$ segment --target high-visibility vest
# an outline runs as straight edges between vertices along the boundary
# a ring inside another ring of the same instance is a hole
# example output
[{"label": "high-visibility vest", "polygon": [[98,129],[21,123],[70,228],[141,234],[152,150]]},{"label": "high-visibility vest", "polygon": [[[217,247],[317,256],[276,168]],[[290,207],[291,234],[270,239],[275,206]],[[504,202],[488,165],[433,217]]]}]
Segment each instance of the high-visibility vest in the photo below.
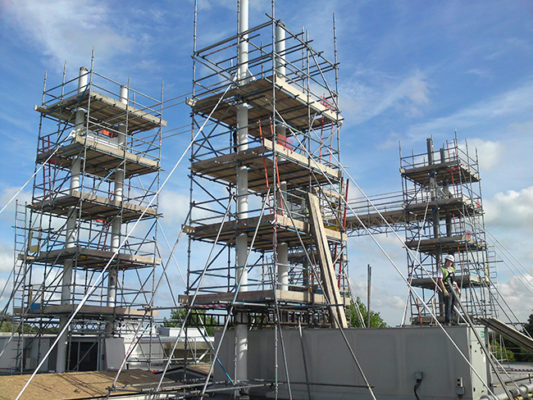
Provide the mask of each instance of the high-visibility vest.
[{"label": "high-visibility vest", "polygon": [[[452,284],[449,282],[448,281],[450,277],[450,273],[446,267],[444,266],[439,267],[441,268],[443,275],[443,282],[448,285]],[[452,282],[454,281],[455,277],[455,269],[453,266],[449,268],[451,268]]]}]

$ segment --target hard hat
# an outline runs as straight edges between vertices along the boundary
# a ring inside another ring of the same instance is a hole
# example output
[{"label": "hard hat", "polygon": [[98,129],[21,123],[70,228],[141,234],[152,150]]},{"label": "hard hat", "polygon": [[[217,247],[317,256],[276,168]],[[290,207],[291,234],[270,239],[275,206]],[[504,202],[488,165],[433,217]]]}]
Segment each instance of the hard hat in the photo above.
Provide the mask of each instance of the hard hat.
[{"label": "hard hat", "polygon": [[453,264],[455,261],[454,256],[450,254],[449,254],[445,257],[445,261],[449,261],[448,260],[452,262]]}]

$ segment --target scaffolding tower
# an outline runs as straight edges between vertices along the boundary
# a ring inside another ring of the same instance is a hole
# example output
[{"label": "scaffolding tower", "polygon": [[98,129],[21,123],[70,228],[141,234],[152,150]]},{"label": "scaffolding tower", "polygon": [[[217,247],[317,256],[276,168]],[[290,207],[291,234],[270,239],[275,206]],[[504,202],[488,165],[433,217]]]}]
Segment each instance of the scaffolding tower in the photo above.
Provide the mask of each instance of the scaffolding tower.
[{"label": "scaffolding tower", "polygon": [[[58,372],[111,368],[107,354],[115,339],[122,337],[140,324],[151,325],[155,312],[147,309],[152,299],[155,268],[160,262],[156,250],[158,206],[157,192],[159,187],[161,148],[161,128],[167,124],[162,118],[162,99],[152,97],[98,74],[91,65],[90,71],[83,66],[75,78],[66,81],[64,73],[62,84],[47,89],[45,77],[41,104],[34,107],[40,116],[34,179],[31,204],[17,204],[15,234],[16,272],[14,276],[13,319],[14,337],[17,341],[16,368],[21,372],[34,370],[50,346],[50,339],[57,337],[81,302],[86,300],[75,315],[44,368]],[[98,279],[103,269],[106,273]],[[135,227],[134,236],[129,232]]]},{"label": "scaffolding tower", "polygon": [[193,47],[194,73],[192,95],[187,101],[192,111],[192,146],[190,156],[190,213],[184,229],[188,236],[188,268],[186,292],[179,300],[188,311],[204,315],[201,323],[234,328],[237,336],[235,352],[235,375],[237,383],[246,381],[247,330],[285,325],[322,326],[347,326],[344,308],[349,302],[347,268],[344,200],[348,191],[340,167],[340,129],[343,120],[338,106],[337,79],[338,62],[327,59],[322,52],[313,49],[305,32],[293,33],[280,21],[273,19],[248,29],[246,6],[241,3],[238,34],[200,49]]},{"label": "scaffolding tower", "polygon": [[[409,250],[407,254],[408,276],[412,286],[419,289],[421,298],[434,309],[438,303],[439,315],[443,315],[443,299],[438,296],[433,282],[446,254],[453,254],[455,258],[456,281],[461,289],[461,303],[471,317],[484,317],[495,316],[496,311],[491,288],[496,282],[495,270],[489,262],[481,190],[480,177],[477,157],[470,154],[467,145],[463,148],[459,146],[456,139],[434,151],[433,138],[427,138],[427,152],[420,154],[400,155],[404,205],[415,217],[406,221],[406,245]],[[415,323],[428,316],[425,309],[414,296],[410,295],[410,308]]]},{"label": "scaffolding tower", "polygon": [[[435,315],[443,316],[443,299],[439,296],[435,284],[438,270],[446,254],[453,254],[455,258],[456,279],[461,291],[461,302],[471,317],[483,317],[496,316],[496,303],[492,291],[497,279],[493,260],[489,256],[489,250],[486,239],[479,169],[477,157],[471,155],[467,145],[461,147],[455,138],[435,151],[432,138],[427,138],[427,150],[423,153],[402,155],[400,148],[400,170],[402,181],[402,191],[349,201],[353,213],[347,217],[347,230],[350,235],[360,235],[386,233],[393,231],[405,231],[405,243],[407,258],[409,289],[408,301],[412,323],[431,323],[433,319],[427,309]],[[413,295],[412,290],[417,290],[420,297],[429,308],[424,307],[417,296]]]}]

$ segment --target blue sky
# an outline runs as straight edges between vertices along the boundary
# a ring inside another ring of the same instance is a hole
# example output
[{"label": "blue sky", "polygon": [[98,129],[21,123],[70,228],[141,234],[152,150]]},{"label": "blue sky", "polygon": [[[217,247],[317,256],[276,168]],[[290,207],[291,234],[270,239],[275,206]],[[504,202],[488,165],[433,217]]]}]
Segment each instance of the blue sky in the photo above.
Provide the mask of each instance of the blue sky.
[{"label": "blue sky", "polygon": [[[362,188],[369,194],[400,190],[398,141],[404,150],[424,151],[426,137],[432,134],[437,146],[452,138],[455,130],[460,140],[468,139],[469,145],[477,147],[480,158],[487,227],[528,269],[533,259],[531,241],[533,221],[533,170],[530,165],[533,148],[533,23],[533,3],[526,1],[471,1],[467,2],[299,0],[277,1],[275,14],[295,32],[305,26],[316,47],[332,58],[332,13],[336,14],[339,58],[341,63],[339,88],[345,122],[342,132],[342,160]],[[191,90],[191,64],[193,4],[190,0],[150,2],[70,1],[0,0],[0,94],[0,152],[0,198],[2,206],[17,187],[24,183],[33,171],[39,115],[31,108],[40,102],[44,70],[52,84],[60,82],[64,61],[69,76],[74,76],[80,65],[89,65],[91,50],[96,50],[95,70],[124,83],[130,77],[132,86],[144,92],[158,94],[163,80],[166,99]],[[390,324],[398,323],[406,290],[401,280],[368,239],[350,240],[351,275],[356,293],[364,295],[367,262],[374,266],[375,304]],[[200,0],[198,33],[200,46],[233,34],[236,28],[236,0]],[[163,221],[169,241],[173,241],[186,211],[174,205],[187,197],[188,184],[184,167],[174,176],[162,195],[161,204],[166,216]],[[499,273],[500,289],[524,319],[530,312],[531,294],[502,264]],[[5,279],[12,263],[12,208],[0,216],[0,279]],[[164,141],[163,167],[168,170],[188,143],[184,134]],[[271,6],[271,1],[251,0],[251,25],[263,22]],[[188,109],[176,106],[165,114],[169,129],[188,123]],[[391,236],[379,239],[403,269],[406,255]]]}]

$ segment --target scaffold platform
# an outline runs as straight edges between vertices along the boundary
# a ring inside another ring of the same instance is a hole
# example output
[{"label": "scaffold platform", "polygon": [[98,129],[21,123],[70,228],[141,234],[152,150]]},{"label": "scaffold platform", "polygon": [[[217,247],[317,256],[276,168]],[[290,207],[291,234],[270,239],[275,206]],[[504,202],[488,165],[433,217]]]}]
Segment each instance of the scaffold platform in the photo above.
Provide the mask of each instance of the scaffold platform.
[{"label": "scaffold platform", "polygon": [[[460,274],[455,276],[455,280],[461,288],[481,287],[488,284],[489,282],[488,278],[483,279],[478,276],[473,275],[469,274]],[[435,281],[434,283],[436,277],[432,278],[428,277],[422,278],[414,278],[410,281],[412,286],[427,289],[435,289]]]},{"label": "scaffold platform", "polygon": [[[144,317],[147,313],[145,310],[125,307],[118,307],[90,305],[83,305],[77,313],[80,318],[85,317],[111,316],[126,317]],[[78,306],[77,304],[60,305],[47,305],[43,307],[41,304],[32,304],[31,308],[23,310],[19,307],[13,309],[14,314],[24,314],[26,318],[36,318],[41,317],[44,315],[70,315],[76,310]],[[153,310],[149,312],[153,315],[158,315],[158,310]]]},{"label": "scaffold platform", "polygon": [[470,251],[482,251],[486,249],[486,241],[477,240],[469,235],[463,234],[464,235],[445,236],[419,240],[409,240],[404,243],[411,249],[430,254],[444,253],[445,252],[450,253]]},{"label": "scaffold platform", "polygon": [[[266,303],[272,304],[276,301],[284,303],[307,304],[327,304],[326,300],[323,294],[308,292],[310,291],[300,291],[273,289],[266,290],[240,291],[239,292],[235,301],[239,302],[267,304]],[[226,305],[232,302],[235,296],[234,292],[223,292],[219,293],[197,294],[195,301],[195,305],[217,305],[215,304]],[[179,302],[184,305],[189,305],[193,299],[194,295],[179,295]]]},{"label": "scaffold platform", "polygon": [[[73,158],[77,156],[83,156],[85,163],[85,171],[90,174],[102,177],[113,178],[115,173],[112,171],[119,167],[123,168],[126,178],[137,175],[142,175],[157,172],[160,167],[159,161],[153,158],[132,153],[129,149],[121,148],[117,145],[112,145],[110,141],[102,139],[92,134],[81,134],[77,133],[68,143],[57,148],[39,152],[37,155],[37,162],[42,163],[47,161],[63,168],[71,168]],[[50,160],[47,159],[51,156]]]},{"label": "scaffold platform", "polygon": [[[161,126],[166,126],[167,122],[158,116],[159,110],[146,107],[140,109],[107,96],[93,90],[86,90],[85,93],[73,95],[53,103],[39,106],[35,104],[34,109],[43,114],[49,115],[64,121],[73,121],[75,110],[79,108],[90,109],[92,119],[100,122],[100,124],[95,125],[96,130],[102,129],[101,122],[112,125],[122,123],[127,125],[127,131],[131,134],[138,132],[159,128]],[[89,129],[94,128],[89,120]]]},{"label": "scaffold platform", "polygon": [[[252,242],[254,234],[257,228],[257,236],[253,244],[253,248],[258,250],[271,248],[275,225],[278,228],[277,233],[278,241],[287,243],[291,247],[301,247],[300,237],[306,245],[313,242],[309,223],[282,215],[269,215],[263,215],[259,224],[259,217],[254,217],[224,222],[222,228],[220,223],[184,227],[184,231],[192,238],[214,241],[218,237],[218,242],[230,244],[234,244],[237,235],[241,233],[249,233],[248,238],[248,245],[252,247]],[[336,230],[326,228],[325,232],[328,239],[338,242],[346,240],[346,235]]]},{"label": "scaffold platform", "polygon": [[[75,259],[77,268],[100,269],[105,267],[107,263],[115,253],[111,251],[100,250],[78,247],[66,248],[42,252],[32,256],[26,256],[26,260],[34,262],[45,263],[56,265],[62,265],[66,259]],[[156,257],[123,253],[118,253],[110,264],[122,270],[124,269],[152,267],[161,263],[161,259]]]},{"label": "scaffold platform", "polygon": [[400,171],[403,176],[421,185],[429,185],[430,173],[432,171],[436,171],[435,179],[438,185],[459,183],[460,182],[469,182],[473,183],[481,181],[479,173],[463,162],[459,159],[448,161],[446,161],[429,165],[416,166],[411,168],[401,168]]},{"label": "scaffold platform", "polygon": [[[341,176],[340,170],[328,166],[296,152],[280,144],[274,145],[272,141],[264,139],[263,144],[237,153],[227,154],[198,161],[192,163],[191,169],[200,174],[205,175],[231,183],[236,184],[235,165],[239,164],[248,166],[248,189],[256,191],[266,191],[266,188],[273,185],[274,167],[275,163],[272,158],[272,151],[276,152],[278,159],[276,172],[279,176],[279,180],[287,182],[287,187],[299,187],[308,185],[310,181],[314,184],[319,183],[339,183]],[[268,176],[268,184],[265,180]]]},{"label": "scaffold platform", "polygon": [[[272,115],[273,96],[275,92],[276,113],[280,115],[288,126],[298,130],[307,130],[310,125],[314,127],[324,123],[320,118],[325,118],[329,123],[342,124],[342,117],[333,111],[331,106],[325,101],[321,101],[308,95],[287,80],[279,76],[274,78],[268,77],[252,80],[248,83],[230,90],[226,94],[223,100],[212,114],[212,118],[233,127],[237,124],[235,109],[236,105],[245,101],[249,108],[248,117],[250,121],[268,121]],[[209,115],[219,100],[222,94],[218,93],[204,98],[200,98],[193,107],[193,111],[200,114]],[[249,133],[259,138],[259,130],[250,125]]]},{"label": "scaffold platform", "polygon": [[108,220],[119,214],[122,216],[122,221],[127,222],[139,219],[154,218],[157,214],[156,208],[146,207],[126,202],[120,202],[99,195],[72,190],[69,195],[60,195],[51,199],[39,201],[28,206],[29,208],[45,212],[49,212],[55,215],[61,215],[68,216],[72,211],[72,207],[78,206],[81,199],[83,206],[74,212],[82,219],[87,220]]}]

